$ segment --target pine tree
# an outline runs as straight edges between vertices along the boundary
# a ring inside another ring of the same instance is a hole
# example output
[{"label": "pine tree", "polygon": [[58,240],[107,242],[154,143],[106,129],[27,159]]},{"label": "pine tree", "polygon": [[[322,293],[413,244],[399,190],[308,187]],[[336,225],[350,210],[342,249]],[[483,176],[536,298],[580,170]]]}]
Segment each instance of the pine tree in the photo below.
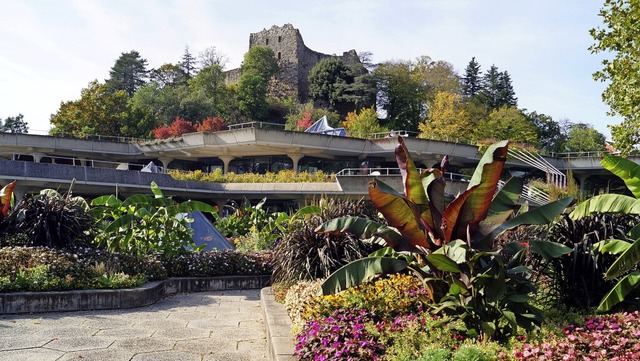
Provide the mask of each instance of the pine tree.
[{"label": "pine tree", "polygon": [[465,70],[465,74],[462,80],[463,93],[464,97],[468,98],[472,98],[476,96],[480,92],[482,84],[481,85],[480,70],[480,64],[475,61],[475,57],[473,57],[467,66]]},{"label": "pine tree", "polygon": [[517,106],[517,99],[515,96],[515,92],[512,85],[510,76],[508,72],[504,71],[499,74],[499,83],[500,85],[498,93],[498,108],[504,105],[511,106]]},{"label": "pine tree", "polygon": [[182,59],[179,65],[185,75],[187,80],[195,76],[196,74],[196,66],[197,62],[194,56],[190,53],[188,45],[185,47],[185,51],[182,57]]},{"label": "pine tree", "polygon": [[488,71],[483,75],[482,81],[482,85],[481,89],[478,94],[478,98],[480,102],[490,109],[496,109],[500,107],[499,101],[500,97],[501,81],[501,74],[496,66],[492,65]]},{"label": "pine tree", "polygon": [[148,72],[146,68],[147,64],[147,60],[141,57],[137,51],[133,50],[127,53],[122,53],[113,66],[110,71],[110,78],[105,81],[113,93],[114,92],[120,90],[124,90],[130,98],[132,97],[136,90],[145,84]]}]

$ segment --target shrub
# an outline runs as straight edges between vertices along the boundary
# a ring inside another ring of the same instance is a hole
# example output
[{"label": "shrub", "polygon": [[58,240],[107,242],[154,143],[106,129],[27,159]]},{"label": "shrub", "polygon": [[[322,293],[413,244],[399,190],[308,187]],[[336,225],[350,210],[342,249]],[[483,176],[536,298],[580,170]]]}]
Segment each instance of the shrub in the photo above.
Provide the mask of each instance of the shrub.
[{"label": "shrub", "polygon": [[301,326],[303,320],[302,315],[304,310],[314,297],[317,297],[318,290],[323,280],[317,280],[315,281],[302,281],[297,283],[289,288],[284,299],[284,306],[293,324],[294,328]]},{"label": "shrub", "polygon": [[[0,235],[4,235],[4,238],[24,233],[28,239],[25,244],[31,246],[44,246],[61,248],[76,244],[88,243],[88,234],[94,222],[93,218],[88,213],[88,204],[80,197],[71,197],[70,193],[63,195],[54,190],[46,189],[31,197],[26,197],[22,199],[0,225]],[[23,238],[13,239],[18,240]]]},{"label": "shrub", "polygon": [[607,270],[615,260],[615,256],[608,254],[603,254],[594,249],[594,244],[605,239],[613,239],[630,240],[627,234],[634,226],[640,222],[640,217],[636,215],[614,214],[599,213],[591,215],[574,221],[566,215],[551,228],[548,235],[549,239],[567,246],[574,250],[569,255],[555,259],[551,262],[552,267],[551,280],[557,299],[566,306],[587,309],[597,304],[602,298],[613,286],[616,282],[605,280],[604,275]]},{"label": "shrub", "polygon": [[379,248],[379,246],[359,239],[349,234],[322,234],[315,232],[316,228],[328,220],[350,214],[368,218],[377,218],[377,214],[371,205],[363,200],[347,200],[323,198],[314,202],[320,209],[320,213],[294,219],[289,225],[286,233],[281,241],[274,249],[274,281],[283,281],[314,280],[320,278],[325,278],[342,266],[366,256],[373,251]]},{"label": "shrub", "polygon": [[296,337],[296,354],[302,360],[376,360],[383,353],[386,346],[367,331],[366,325],[372,323],[372,316],[364,310],[336,310],[330,317],[309,321],[303,327],[302,332]]},{"label": "shrub", "polygon": [[609,316],[587,317],[581,325],[569,325],[563,329],[563,336],[552,337],[539,343],[526,343],[515,348],[513,352],[514,356],[517,360],[529,360],[533,359],[556,360],[640,360],[640,313],[636,311],[632,313],[621,313]]},{"label": "shrub", "polygon": [[301,315],[306,320],[329,316],[334,311],[340,309],[361,309],[368,310],[379,319],[395,317],[399,315],[420,311],[422,304],[427,299],[427,291],[423,286],[420,280],[410,275],[398,274],[392,274],[385,278],[365,283],[336,294],[326,295],[307,300]]},{"label": "shrub", "polygon": [[272,273],[269,264],[269,253],[265,252],[252,254],[245,254],[233,251],[211,251],[205,252],[171,256],[165,258],[163,262],[170,275],[180,277],[209,277],[231,275],[264,275]]}]

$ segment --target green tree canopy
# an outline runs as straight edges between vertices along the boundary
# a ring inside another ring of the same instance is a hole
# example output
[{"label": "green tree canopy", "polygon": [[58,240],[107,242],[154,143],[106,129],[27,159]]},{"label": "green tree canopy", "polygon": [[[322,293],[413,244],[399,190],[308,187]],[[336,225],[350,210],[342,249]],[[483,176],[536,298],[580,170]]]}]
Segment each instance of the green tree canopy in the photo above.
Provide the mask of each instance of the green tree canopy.
[{"label": "green tree canopy", "polygon": [[537,130],[533,123],[518,109],[514,107],[503,106],[490,112],[487,120],[479,123],[476,132],[477,139],[497,139],[501,140],[506,139],[516,143],[526,144],[538,146],[538,135]]},{"label": "green tree canopy", "polygon": [[28,133],[28,124],[24,121],[24,117],[21,113],[14,117],[7,117],[4,121],[4,125],[0,119],[0,132],[9,133],[16,133],[16,134],[20,133],[24,134]]},{"label": "green tree canopy", "polygon": [[106,83],[113,93],[119,90],[124,90],[129,97],[132,97],[136,90],[146,83],[147,73],[147,60],[141,57],[137,51],[133,50],[127,53],[122,53],[113,66],[110,71],[110,78],[106,80]]},{"label": "green tree canopy", "polygon": [[309,83],[309,95],[316,103],[333,108],[341,102],[343,93],[345,92],[346,87],[354,81],[353,74],[340,58],[334,57],[329,57],[321,60],[311,69],[308,77]]},{"label": "green tree canopy", "polygon": [[272,49],[265,46],[254,46],[249,49],[249,51],[245,54],[241,68],[243,73],[250,70],[255,70],[259,76],[261,76],[267,82],[274,75],[278,72],[279,68],[278,64]]},{"label": "green tree canopy", "polygon": [[467,98],[473,98],[478,95],[481,89],[482,84],[482,80],[480,74],[480,70],[481,66],[475,59],[473,56],[471,60],[465,69],[465,74],[462,79],[462,83],[463,95]]},{"label": "green tree canopy", "polygon": [[523,112],[529,121],[536,127],[540,145],[540,149],[549,152],[564,152],[564,144],[568,138],[565,130],[558,122],[554,121],[551,117],[541,113],[534,112],[528,112],[524,109]]},{"label": "green tree canopy", "polygon": [[595,151],[604,150],[605,139],[604,135],[597,131],[590,125],[582,123],[577,123],[570,126],[567,136],[567,141],[564,143],[565,151],[574,152]]},{"label": "green tree canopy", "polygon": [[599,14],[603,20],[604,26],[589,30],[596,43],[589,48],[594,53],[606,53],[614,55],[614,59],[606,59],[602,61],[603,69],[594,73],[594,79],[600,81],[611,81],[602,95],[603,101],[611,107],[610,115],[619,115],[624,118],[621,124],[610,126],[614,145],[618,149],[624,154],[631,152],[640,142],[640,58],[637,53],[640,48],[640,34],[638,25],[640,21],[640,5],[639,1],[621,0],[605,0],[604,5]]},{"label": "green tree canopy", "polygon": [[131,121],[131,114],[127,95],[124,90],[113,92],[110,86],[95,81],[90,82],[88,87],[83,89],[79,100],[62,102],[58,111],[50,117],[50,121],[54,128],[49,132],[53,135],[62,135],[82,138],[88,135],[127,136],[135,136],[139,134],[133,134],[134,127],[128,127],[129,132],[124,132],[125,126]]},{"label": "green tree canopy", "polygon": [[266,98],[267,86],[267,82],[261,73],[255,69],[242,70],[243,71],[238,83],[236,97],[240,110],[250,118],[255,121],[260,120],[266,115],[268,104]]},{"label": "green tree canopy", "polygon": [[185,74],[179,65],[169,63],[165,63],[156,69],[152,69],[150,72],[150,80],[155,82],[161,87],[182,85],[186,83],[186,76]]}]

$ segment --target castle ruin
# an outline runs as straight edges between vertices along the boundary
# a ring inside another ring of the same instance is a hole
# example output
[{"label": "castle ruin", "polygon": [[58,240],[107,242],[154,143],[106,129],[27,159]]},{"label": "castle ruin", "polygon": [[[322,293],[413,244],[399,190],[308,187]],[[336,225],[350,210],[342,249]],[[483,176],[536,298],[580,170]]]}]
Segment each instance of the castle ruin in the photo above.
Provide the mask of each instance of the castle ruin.
[{"label": "castle ruin", "polygon": [[[286,24],[282,26],[273,26],[269,29],[264,29],[257,33],[250,33],[249,48],[256,46],[266,46],[272,49],[277,60],[280,70],[271,80],[269,84],[268,95],[274,97],[291,97],[306,103],[309,99],[309,85],[308,78],[310,71],[320,60],[330,57],[339,57],[347,66],[362,65],[355,50],[349,50],[340,56],[325,54],[309,49],[305,44],[299,31],[290,24]],[[240,68],[227,71],[227,83],[237,82],[241,72]]]}]

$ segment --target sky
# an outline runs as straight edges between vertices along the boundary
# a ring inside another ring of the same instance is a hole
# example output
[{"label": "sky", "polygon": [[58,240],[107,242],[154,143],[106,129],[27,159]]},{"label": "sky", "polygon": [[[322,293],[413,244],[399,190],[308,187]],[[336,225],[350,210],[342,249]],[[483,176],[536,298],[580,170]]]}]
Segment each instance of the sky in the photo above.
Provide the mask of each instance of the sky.
[{"label": "sky", "polygon": [[594,81],[591,74],[601,68],[601,61],[612,54],[592,54],[588,49],[593,42],[588,30],[603,25],[598,14],[604,0],[420,0],[336,0],[318,1],[296,0],[287,1],[271,0],[104,0],[0,0],[0,119],[23,114],[31,133],[44,133],[50,129],[49,117],[58,110],[61,102],[79,99],[81,90],[94,80],[104,81],[120,53],[136,50],[148,61],[149,68],[179,61],[187,45],[194,56],[212,45],[229,58],[227,69],[237,68],[248,48],[250,34],[275,25],[291,24],[299,29],[307,47],[323,53],[338,54],[351,49],[372,52],[374,63],[395,60],[412,60],[423,55],[450,62],[461,76],[473,56],[485,72],[492,64],[509,73],[518,101],[518,107],[548,115],[557,121],[564,120],[590,124],[609,138],[608,124],[618,124],[622,119],[607,116],[608,106],[602,102],[601,95],[607,84]]}]

